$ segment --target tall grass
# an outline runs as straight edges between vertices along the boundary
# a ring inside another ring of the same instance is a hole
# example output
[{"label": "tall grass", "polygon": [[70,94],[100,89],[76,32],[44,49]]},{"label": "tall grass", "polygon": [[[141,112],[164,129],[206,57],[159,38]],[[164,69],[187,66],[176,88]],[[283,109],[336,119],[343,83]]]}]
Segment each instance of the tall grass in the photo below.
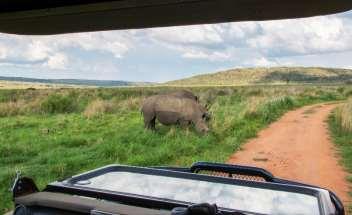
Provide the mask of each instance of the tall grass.
[{"label": "tall grass", "polygon": [[76,98],[69,95],[51,94],[53,95],[50,95],[42,101],[41,105],[41,109],[43,113],[55,114],[60,113],[72,113],[77,112],[78,106]]},{"label": "tall grass", "polygon": [[[336,109],[331,116],[329,120],[329,126],[335,143],[342,158],[341,162],[346,169],[350,174],[348,178],[349,182],[352,183],[352,99],[349,99],[346,103],[336,108]],[[348,207],[348,214],[352,214],[352,202]],[[352,192],[350,192],[351,196],[352,199]]]},{"label": "tall grass", "polygon": [[339,126],[339,128],[341,131],[342,132],[348,133],[352,133],[352,99],[349,100],[349,101],[336,109],[334,115],[336,122]]},{"label": "tall grass", "polygon": [[85,116],[89,118],[93,117],[100,116],[107,113],[113,113],[114,111],[114,105],[111,101],[107,101],[99,99],[97,99],[88,104],[83,113],[84,115]]},{"label": "tall grass", "polygon": [[[0,117],[22,115],[30,115],[37,114],[45,115],[71,113],[83,113],[99,105],[100,100],[100,112],[102,107],[102,102],[109,103],[113,106],[119,106],[112,113],[118,110],[125,111],[138,108],[145,97],[158,93],[163,93],[179,89],[179,87],[151,87],[147,88],[127,88],[105,89],[58,89],[34,90],[0,90]],[[252,87],[201,87],[187,88],[195,93],[203,104],[212,105],[218,97],[222,97],[235,95],[250,98],[255,98],[259,99],[266,98],[282,98],[287,96],[305,99],[307,103],[310,101],[319,99],[323,101],[330,100],[341,99],[349,95],[352,90],[352,87],[348,87],[320,86],[316,87],[312,86],[263,86],[259,87],[254,86]],[[112,112],[106,106],[106,113]]]}]

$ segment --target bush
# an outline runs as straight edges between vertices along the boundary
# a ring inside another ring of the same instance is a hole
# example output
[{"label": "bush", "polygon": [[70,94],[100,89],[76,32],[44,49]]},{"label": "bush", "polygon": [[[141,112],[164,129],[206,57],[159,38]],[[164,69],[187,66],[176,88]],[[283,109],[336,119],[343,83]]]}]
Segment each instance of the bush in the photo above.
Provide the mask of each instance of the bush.
[{"label": "bush", "polygon": [[337,100],[341,99],[341,96],[334,92],[328,92],[322,91],[318,91],[319,93],[319,98],[323,101],[330,101]]},{"label": "bush", "polygon": [[74,97],[66,96],[58,94],[53,94],[48,96],[48,97],[44,99],[41,105],[41,109],[42,113],[47,113],[51,114],[60,113],[72,113],[77,111],[77,103]]},{"label": "bush", "polygon": [[345,97],[349,97],[352,96],[352,90],[349,90],[344,93]]},{"label": "bush", "polygon": [[343,94],[345,90],[345,87],[339,87],[338,89],[337,87],[337,92],[341,94]]}]

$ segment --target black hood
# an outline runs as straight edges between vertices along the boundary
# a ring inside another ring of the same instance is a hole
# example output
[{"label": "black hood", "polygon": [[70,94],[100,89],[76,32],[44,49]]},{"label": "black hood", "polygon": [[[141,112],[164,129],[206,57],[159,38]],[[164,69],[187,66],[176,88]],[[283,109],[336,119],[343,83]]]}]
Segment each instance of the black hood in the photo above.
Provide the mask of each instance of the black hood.
[{"label": "black hood", "polygon": [[352,8],[352,0],[112,0],[108,1],[98,0],[4,0],[0,2],[0,32],[7,33],[44,35],[53,34],[108,30],[127,29],[200,24],[242,21],[253,21],[283,19],[306,17],[331,14],[347,11]]}]

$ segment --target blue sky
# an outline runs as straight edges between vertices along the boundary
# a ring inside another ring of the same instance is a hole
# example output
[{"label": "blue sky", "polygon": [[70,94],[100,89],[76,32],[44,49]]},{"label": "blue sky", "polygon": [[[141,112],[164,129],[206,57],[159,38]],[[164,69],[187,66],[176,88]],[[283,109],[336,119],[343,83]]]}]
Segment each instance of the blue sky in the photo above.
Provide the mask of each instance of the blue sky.
[{"label": "blue sky", "polygon": [[348,13],[319,17],[289,20],[258,22],[246,22],[188,26],[135,30],[113,31],[45,36],[24,36],[4,34],[0,34],[0,76],[13,76],[43,78],[67,78],[113,80],[142,81],[162,82],[231,68],[285,66],[320,66],[327,67],[352,68],[352,11]]}]

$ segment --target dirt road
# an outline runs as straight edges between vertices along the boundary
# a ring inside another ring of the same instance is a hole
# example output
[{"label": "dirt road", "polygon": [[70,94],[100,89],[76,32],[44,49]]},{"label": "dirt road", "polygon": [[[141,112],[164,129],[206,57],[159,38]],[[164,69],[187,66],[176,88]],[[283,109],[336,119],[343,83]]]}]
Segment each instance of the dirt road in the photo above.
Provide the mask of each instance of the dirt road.
[{"label": "dirt road", "polygon": [[257,138],[251,140],[243,146],[241,150],[230,157],[229,163],[235,164],[250,165],[264,168],[268,170],[278,177],[315,185],[327,188],[333,191],[346,203],[349,199],[348,194],[349,186],[346,179],[347,174],[338,163],[338,158],[333,144],[330,139],[328,128],[326,121],[330,112],[337,106],[333,104],[307,106],[285,114],[280,120],[272,124],[267,128],[260,132]]}]

